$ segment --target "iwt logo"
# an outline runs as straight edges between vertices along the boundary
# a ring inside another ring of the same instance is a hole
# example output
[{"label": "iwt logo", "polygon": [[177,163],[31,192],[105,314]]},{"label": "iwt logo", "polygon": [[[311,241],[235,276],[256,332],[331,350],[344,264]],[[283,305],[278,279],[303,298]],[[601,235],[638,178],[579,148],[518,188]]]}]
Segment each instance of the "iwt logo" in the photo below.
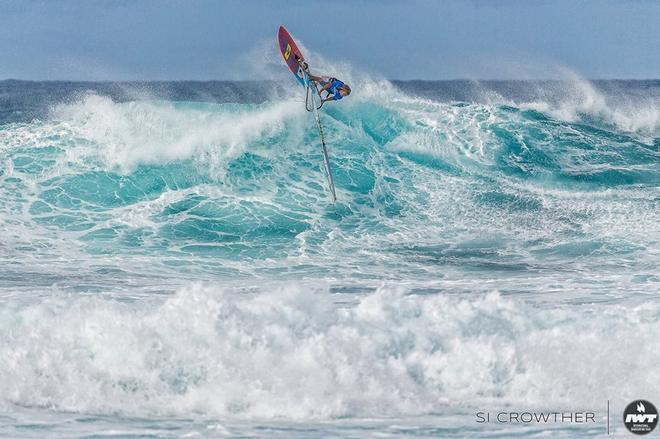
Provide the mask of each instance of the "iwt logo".
[{"label": "iwt logo", "polygon": [[624,411],[624,424],[628,430],[635,434],[644,435],[649,433],[654,430],[658,422],[658,412],[655,406],[647,400],[636,400],[629,404]]}]

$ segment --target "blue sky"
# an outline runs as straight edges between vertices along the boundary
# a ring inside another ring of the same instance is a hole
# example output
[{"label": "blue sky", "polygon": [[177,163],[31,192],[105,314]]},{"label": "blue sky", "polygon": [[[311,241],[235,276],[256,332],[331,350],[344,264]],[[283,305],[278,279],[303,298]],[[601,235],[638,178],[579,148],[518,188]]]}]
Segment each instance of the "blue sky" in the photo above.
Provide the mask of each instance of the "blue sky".
[{"label": "blue sky", "polygon": [[308,0],[269,1],[265,0],[146,0],[126,1],[62,0],[58,1],[0,0],[0,78],[111,80],[158,79],[256,79],[268,76],[263,69],[246,67],[246,58],[256,65],[276,50],[275,33],[282,23],[308,48],[330,60],[348,62],[357,68],[393,79],[517,78],[521,79],[555,77],[564,67],[590,78],[660,78],[660,0],[615,0],[474,0],[452,1],[337,0],[333,2]]}]

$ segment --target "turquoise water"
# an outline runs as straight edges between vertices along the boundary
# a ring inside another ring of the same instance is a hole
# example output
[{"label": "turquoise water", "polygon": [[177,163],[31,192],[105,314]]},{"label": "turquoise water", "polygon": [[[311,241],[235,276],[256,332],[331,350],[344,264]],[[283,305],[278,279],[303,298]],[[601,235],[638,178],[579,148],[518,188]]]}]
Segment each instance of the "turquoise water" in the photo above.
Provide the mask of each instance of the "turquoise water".
[{"label": "turquoise water", "polygon": [[[607,399],[616,412],[615,431],[623,407],[635,397],[660,401],[653,375],[659,365],[660,292],[660,86],[657,82],[447,83],[391,83],[354,77],[354,96],[322,112],[339,201],[332,204],[322,170],[322,157],[314,120],[304,109],[302,94],[245,83],[142,84],[0,83],[2,122],[0,129],[0,302],[0,408],[5,415],[1,432],[11,437],[41,437],[43,432],[84,437],[103,428],[118,436],[239,435],[267,437],[394,436],[537,435],[548,429],[556,435],[604,434]],[[592,426],[481,426],[474,421],[475,411],[514,408],[597,410],[599,423]]]}]

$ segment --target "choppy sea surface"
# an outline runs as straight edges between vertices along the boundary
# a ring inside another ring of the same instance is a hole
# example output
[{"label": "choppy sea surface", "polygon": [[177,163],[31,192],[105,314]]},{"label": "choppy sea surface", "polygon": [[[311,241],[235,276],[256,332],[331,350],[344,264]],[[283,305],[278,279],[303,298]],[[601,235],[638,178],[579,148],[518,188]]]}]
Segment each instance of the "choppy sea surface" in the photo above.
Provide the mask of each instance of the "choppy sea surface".
[{"label": "choppy sea surface", "polygon": [[[348,75],[354,94],[321,109],[339,201],[332,203],[326,186],[317,129],[294,82],[144,82],[140,83],[0,82],[0,436],[19,438],[64,437],[481,437],[606,435],[608,399],[611,434],[628,435],[622,423],[623,408],[635,398],[660,403],[660,81],[476,81],[391,82]],[[476,412],[593,411],[595,423],[477,423]]]}]

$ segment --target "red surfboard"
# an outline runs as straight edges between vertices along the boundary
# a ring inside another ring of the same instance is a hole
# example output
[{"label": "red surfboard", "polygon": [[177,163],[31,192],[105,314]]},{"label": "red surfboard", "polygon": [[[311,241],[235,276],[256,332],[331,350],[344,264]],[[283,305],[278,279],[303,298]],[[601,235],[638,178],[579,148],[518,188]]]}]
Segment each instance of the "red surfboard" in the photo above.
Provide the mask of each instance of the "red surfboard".
[{"label": "red surfboard", "polygon": [[299,82],[304,86],[305,82],[303,72],[299,64],[299,60],[304,60],[304,58],[293,39],[284,26],[279,26],[278,39],[281,53],[290,70]]}]

